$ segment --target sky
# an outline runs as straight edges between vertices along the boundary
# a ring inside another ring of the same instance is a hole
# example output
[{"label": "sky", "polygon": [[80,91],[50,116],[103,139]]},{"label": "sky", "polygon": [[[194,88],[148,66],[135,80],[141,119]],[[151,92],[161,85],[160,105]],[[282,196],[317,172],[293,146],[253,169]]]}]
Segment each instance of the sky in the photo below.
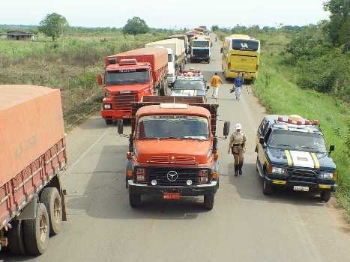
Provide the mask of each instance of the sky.
[{"label": "sky", "polygon": [[161,0],[97,0],[92,1],[82,0],[20,0],[14,1],[2,0],[0,11],[0,24],[23,25],[39,25],[40,21],[48,14],[55,12],[65,17],[71,26],[94,27],[123,27],[130,18],[137,16],[144,20],[149,27],[173,29],[192,28],[202,25],[209,27],[213,25],[230,28],[238,24],[244,26],[258,25],[263,26],[296,25],[300,26],[311,24],[316,24],[320,21],[329,18],[329,13],[323,10],[323,0],[244,0],[222,0],[216,1],[200,0]]}]

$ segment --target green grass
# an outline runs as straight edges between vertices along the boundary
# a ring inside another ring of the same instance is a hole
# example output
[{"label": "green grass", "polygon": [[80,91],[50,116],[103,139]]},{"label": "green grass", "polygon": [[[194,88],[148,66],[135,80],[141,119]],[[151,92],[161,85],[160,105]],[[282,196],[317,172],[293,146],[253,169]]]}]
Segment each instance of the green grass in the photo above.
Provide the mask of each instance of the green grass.
[{"label": "green grass", "polygon": [[336,151],[332,152],[332,156],[337,166],[338,180],[339,187],[336,194],[339,203],[346,209],[348,222],[350,222],[350,153],[349,149],[350,121],[350,111],[349,106],[341,100],[332,96],[311,90],[300,89],[293,81],[293,75],[294,69],[281,64],[282,57],[278,55],[270,55],[275,52],[271,47],[272,51],[262,54],[262,65],[260,69],[259,76],[255,84],[255,90],[256,94],[269,113],[278,114],[295,114],[303,116],[310,119],[318,119],[328,145],[333,143],[336,147]]}]

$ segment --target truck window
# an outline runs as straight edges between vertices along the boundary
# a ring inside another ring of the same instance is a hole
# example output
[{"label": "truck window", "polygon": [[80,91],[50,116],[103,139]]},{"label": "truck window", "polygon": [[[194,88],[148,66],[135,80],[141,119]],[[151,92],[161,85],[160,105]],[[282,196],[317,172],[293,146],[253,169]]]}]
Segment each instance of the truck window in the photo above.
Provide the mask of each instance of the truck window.
[{"label": "truck window", "polygon": [[108,71],[106,73],[106,84],[109,85],[118,85],[135,84],[139,84],[148,83],[149,81],[149,73],[147,69],[124,69],[126,70],[122,70]]},{"label": "truck window", "polygon": [[327,152],[325,143],[322,135],[314,133],[299,132],[295,131],[285,130],[275,130],[268,141],[268,145],[272,147],[276,147],[280,148],[283,147],[286,149],[298,150],[316,152],[324,153]]},{"label": "truck window", "polygon": [[192,43],[192,47],[209,47],[209,41],[193,41]]},{"label": "truck window", "polygon": [[250,51],[258,51],[259,49],[259,41],[253,40],[239,39],[236,39],[232,40],[232,48],[233,50]]},{"label": "truck window", "polygon": [[176,115],[156,115],[154,116],[147,116],[141,117],[138,121],[136,135],[138,139],[164,139],[171,138],[188,139],[192,139],[207,140],[209,137],[209,128],[208,119],[201,117],[196,116]]}]

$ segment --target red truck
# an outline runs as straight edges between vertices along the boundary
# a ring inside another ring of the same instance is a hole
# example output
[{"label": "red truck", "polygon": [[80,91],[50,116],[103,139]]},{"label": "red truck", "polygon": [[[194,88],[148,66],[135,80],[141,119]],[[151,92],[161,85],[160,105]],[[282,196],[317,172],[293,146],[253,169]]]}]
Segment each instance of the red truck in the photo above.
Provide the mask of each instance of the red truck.
[{"label": "red truck", "polygon": [[66,152],[64,126],[60,90],[36,86],[0,85],[0,209],[0,249],[5,246],[11,253],[37,255],[44,253],[48,244],[49,236],[58,234],[61,228],[62,220],[66,221],[66,213],[63,190],[60,182],[59,171],[65,167],[67,161]]},{"label": "red truck", "polygon": [[104,77],[98,74],[98,82],[101,86],[104,82],[105,96],[103,100],[101,114],[107,125],[113,124],[113,120],[122,119],[130,119],[132,116],[132,102],[140,102],[143,96],[160,95],[166,95],[167,91],[168,55],[167,49],[163,48],[141,48],[105,57],[105,68]]}]

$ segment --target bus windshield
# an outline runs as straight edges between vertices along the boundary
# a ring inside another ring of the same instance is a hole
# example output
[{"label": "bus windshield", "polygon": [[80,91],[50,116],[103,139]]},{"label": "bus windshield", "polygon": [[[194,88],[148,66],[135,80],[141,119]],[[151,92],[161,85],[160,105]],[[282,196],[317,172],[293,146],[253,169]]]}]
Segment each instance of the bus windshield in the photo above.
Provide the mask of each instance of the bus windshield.
[{"label": "bus windshield", "polygon": [[251,51],[257,51],[260,49],[259,46],[259,41],[255,40],[237,39],[233,39],[232,42],[232,49],[234,50]]}]

